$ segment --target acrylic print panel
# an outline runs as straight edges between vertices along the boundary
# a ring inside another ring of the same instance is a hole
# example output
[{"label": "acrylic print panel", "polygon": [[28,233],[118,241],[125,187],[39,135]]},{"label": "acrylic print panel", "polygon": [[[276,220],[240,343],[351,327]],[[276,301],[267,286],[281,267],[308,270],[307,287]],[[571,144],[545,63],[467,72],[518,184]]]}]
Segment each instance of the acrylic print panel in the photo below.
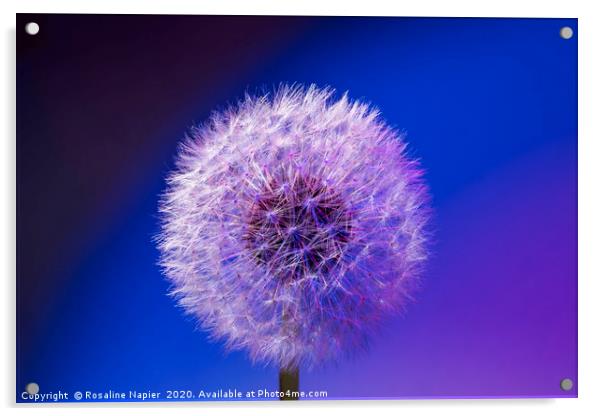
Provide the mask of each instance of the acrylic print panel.
[{"label": "acrylic print panel", "polygon": [[577,20],[565,19],[56,15],[19,14],[17,18],[17,402],[435,398],[577,397]]}]

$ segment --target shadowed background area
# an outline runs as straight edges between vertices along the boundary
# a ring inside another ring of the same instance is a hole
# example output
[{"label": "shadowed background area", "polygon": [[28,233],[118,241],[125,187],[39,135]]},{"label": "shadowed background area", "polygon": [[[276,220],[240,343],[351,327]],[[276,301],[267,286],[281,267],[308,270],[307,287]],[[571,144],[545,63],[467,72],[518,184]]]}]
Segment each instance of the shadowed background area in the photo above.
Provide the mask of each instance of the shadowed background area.
[{"label": "shadowed background area", "polygon": [[[575,397],[578,388],[565,392],[559,388],[561,378],[577,379],[577,19],[486,19],[49,15],[17,15],[17,22],[17,401],[27,382],[38,382],[42,392],[153,390],[277,389],[277,369],[251,365],[244,352],[224,353],[221,344],[210,342],[166,295],[168,286],[156,265],[158,254],[152,239],[158,230],[157,203],[179,142],[189,127],[206,119],[212,110],[234,102],[246,92],[269,90],[280,83],[328,85],[374,103],[389,123],[407,133],[412,155],[421,159],[433,195],[435,242],[422,287],[403,315],[387,321],[367,352],[321,370],[301,371],[301,390],[328,390],[328,398],[363,397]],[[21,30],[30,20],[40,24],[40,33],[32,37]],[[572,26],[576,36],[567,40],[558,35],[561,27]]]}]

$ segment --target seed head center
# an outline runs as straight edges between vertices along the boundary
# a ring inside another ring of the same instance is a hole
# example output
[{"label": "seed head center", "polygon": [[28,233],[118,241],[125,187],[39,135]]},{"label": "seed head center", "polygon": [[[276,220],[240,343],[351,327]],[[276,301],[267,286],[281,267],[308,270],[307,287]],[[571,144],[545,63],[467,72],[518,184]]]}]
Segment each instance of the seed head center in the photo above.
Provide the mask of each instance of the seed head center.
[{"label": "seed head center", "polygon": [[284,280],[299,279],[306,277],[329,273],[341,259],[345,247],[351,236],[351,216],[341,195],[316,177],[295,175],[293,179],[274,179],[263,187],[255,197],[246,217],[246,229],[243,236],[246,247],[252,254],[257,263],[268,268],[271,273]]}]

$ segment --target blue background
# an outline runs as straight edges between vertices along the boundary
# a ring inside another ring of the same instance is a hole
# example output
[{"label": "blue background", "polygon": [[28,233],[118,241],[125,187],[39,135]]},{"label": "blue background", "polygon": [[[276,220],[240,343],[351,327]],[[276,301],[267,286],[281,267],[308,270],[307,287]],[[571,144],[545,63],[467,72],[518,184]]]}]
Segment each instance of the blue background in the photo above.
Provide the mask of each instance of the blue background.
[{"label": "blue background", "polygon": [[[269,90],[281,83],[328,85],[378,106],[388,123],[407,133],[411,154],[422,161],[433,198],[436,239],[422,288],[403,316],[391,318],[368,350],[353,359],[311,372],[301,369],[302,390],[328,390],[329,398],[360,397],[525,397],[576,396],[577,389],[565,393],[558,387],[562,377],[577,380],[577,231],[577,20],[573,19],[324,18],[167,16],[18,15],[17,28],[32,20],[41,23],[38,37],[17,33],[17,136],[18,236],[17,401],[27,382],[36,381],[44,392],[154,390],[277,389],[277,369],[250,364],[244,352],[225,353],[221,345],[210,342],[167,296],[168,285],[156,265],[157,201],[180,140],[188,128],[247,92]],[[576,36],[567,41],[558,35],[561,27],[572,26]]]}]

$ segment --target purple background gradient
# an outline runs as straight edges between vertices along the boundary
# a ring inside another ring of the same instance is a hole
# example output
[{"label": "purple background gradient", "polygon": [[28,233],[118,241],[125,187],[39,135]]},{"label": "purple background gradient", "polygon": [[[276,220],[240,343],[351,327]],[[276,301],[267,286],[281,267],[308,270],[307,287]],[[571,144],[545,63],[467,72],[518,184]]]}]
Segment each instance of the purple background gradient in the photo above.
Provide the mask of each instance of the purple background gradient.
[{"label": "purple background gradient", "polygon": [[[370,356],[351,366],[308,376],[309,380],[322,388],[332,386],[346,396],[372,396],[391,397],[401,394],[407,397],[450,396],[556,397],[560,380],[566,377],[576,378],[577,358],[576,322],[577,290],[575,277],[577,254],[575,247],[567,247],[567,241],[574,241],[576,225],[576,174],[567,174],[576,163],[573,147],[554,144],[523,157],[472,184],[441,208],[436,227],[442,230],[430,274],[417,303],[405,317],[389,327],[385,336],[375,341]],[[376,374],[387,374],[387,382],[371,383],[365,381]]]}]

